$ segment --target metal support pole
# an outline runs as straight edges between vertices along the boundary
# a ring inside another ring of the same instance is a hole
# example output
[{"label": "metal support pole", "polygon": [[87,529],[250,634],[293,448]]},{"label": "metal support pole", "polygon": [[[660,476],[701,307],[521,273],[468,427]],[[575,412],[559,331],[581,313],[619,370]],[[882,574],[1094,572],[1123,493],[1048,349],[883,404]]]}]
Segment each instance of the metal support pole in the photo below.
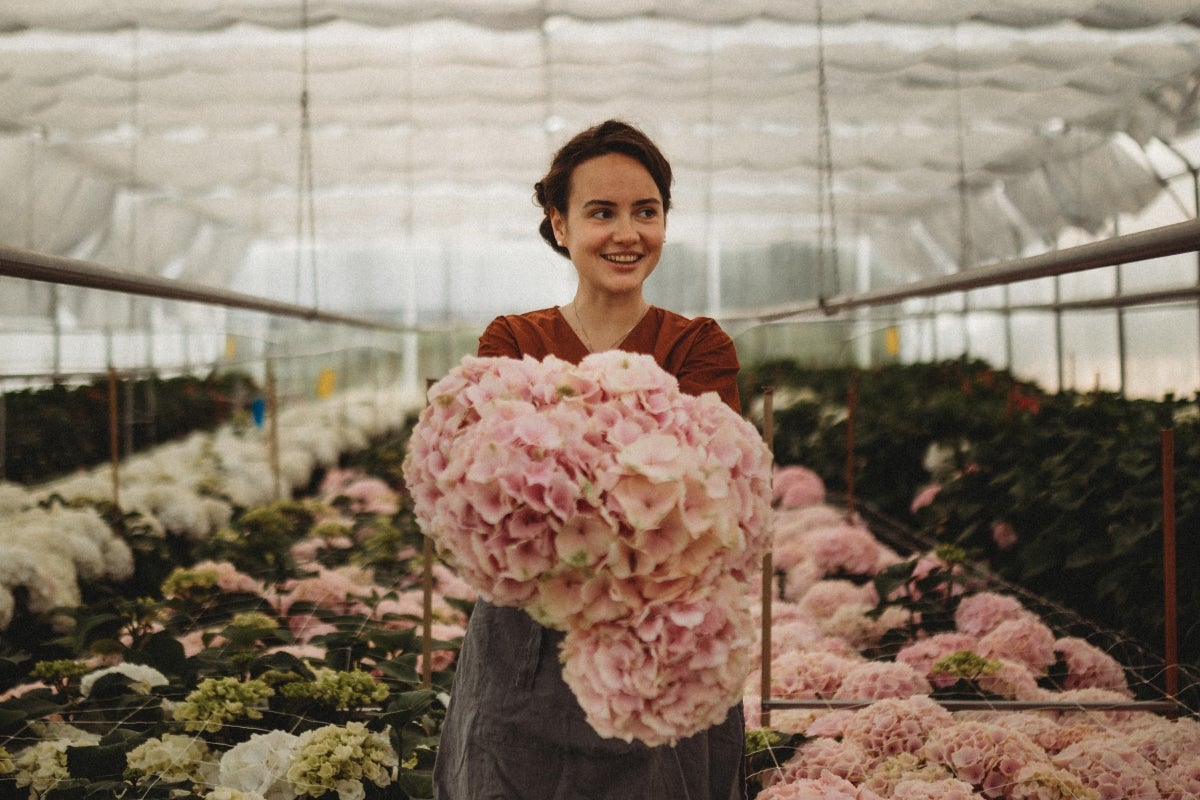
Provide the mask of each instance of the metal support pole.
[{"label": "metal support pole", "polygon": [[112,500],[115,507],[120,509],[120,493],[119,488],[120,470],[118,394],[117,386],[118,380],[115,368],[110,367],[108,377],[109,422],[110,442],[111,480]]},{"label": "metal support pole", "polygon": [[[433,540],[429,535],[423,535],[423,569],[422,578],[423,594],[422,641],[422,686],[426,689],[432,688],[432,600],[434,585],[432,569],[434,556]],[[435,383],[434,379],[426,379],[426,397],[429,389]]]},{"label": "metal support pole", "polygon": [[1162,466],[1163,559],[1164,615],[1164,645],[1166,693],[1173,700],[1178,697],[1178,676],[1179,672],[1177,628],[1177,589],[1175,505],[1174,446],[1174,430],[1169,428],[1161,431]]},{"label": "metal support pole", "polygon": [[[769,547],[763,558],[762,564],[761,664],[760,674],[761,680],[760,696],[761,700],[761,727],[770,727],[770,709],[769,702],[772,690],[771,660],[772,656],[772,606],[775,583],[774,579],[773,550]],[[775,388],[768,386],[763,388],[763,437],[773,457],[774,427],[773,397]]]},{"label": "metal support pole", "polygon": [[278,424],[279,408],[277,392],[277,384],[273,361],[268,360],[266,367],[266,382],[267,386],[266,411],[268,419],[268,450],[270,467],[273,481],[273,496],[276,501],[282,500],[282,486]]}]

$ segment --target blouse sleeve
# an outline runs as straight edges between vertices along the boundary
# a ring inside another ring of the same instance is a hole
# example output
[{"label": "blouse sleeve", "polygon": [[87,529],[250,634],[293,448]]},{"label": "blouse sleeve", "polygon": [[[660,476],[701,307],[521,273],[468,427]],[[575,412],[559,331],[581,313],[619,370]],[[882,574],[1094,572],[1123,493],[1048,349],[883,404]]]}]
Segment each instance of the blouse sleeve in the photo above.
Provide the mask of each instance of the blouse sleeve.
[{"label": "blouse sleeve", "polygon": [[742,413],[737,382],[737,377],[740,366],[733,341],[719,326],[715,321],[708,320],[694,342],[676,375],[682,391],[696,395],[715,390],[725,403],[738,413]]},{"label": "blouse sleeve", "polygon": [[480,337],[476,356],[485,357],[504,357],[519,358],[523,355],[517,338],[511,326],[505,317],[501,316],[494,319],[486,328]]}]

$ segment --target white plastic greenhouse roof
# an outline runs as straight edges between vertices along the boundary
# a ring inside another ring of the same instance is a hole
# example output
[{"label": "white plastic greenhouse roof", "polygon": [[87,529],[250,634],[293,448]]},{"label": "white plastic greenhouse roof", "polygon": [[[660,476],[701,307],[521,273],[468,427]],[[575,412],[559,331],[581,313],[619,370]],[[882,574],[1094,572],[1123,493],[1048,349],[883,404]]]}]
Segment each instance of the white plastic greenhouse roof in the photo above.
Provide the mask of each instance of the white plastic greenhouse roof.
[{"label": "white plastic greenhouse roof", "polygon": [[[381,246],[474,241],[479,252],[537,239],[530,188],[565,135],[613,115],[635,122],[659,140],[678,172],[670,241],[728,248],[825,241],[832,235],[870,242],[873,267],[897,283],[1051,248],[1066,230],[1107,231],[1117,215],[1140,213],[1200,159],[1200,5],[1194,0],[511,0],[70,0],[6,0],[0,7],[0,172],[5,188],[0,243],[218,286],[289,286],[290,276],[248,283],[242,272],[255,249],[315,241],[318,252]],[[0,314],[29,313],[28,295],[7,291]],[[382,271],[361,286],[364,307],[379,287]],[[1181,200],[1176,220],[1193,215]]]}]

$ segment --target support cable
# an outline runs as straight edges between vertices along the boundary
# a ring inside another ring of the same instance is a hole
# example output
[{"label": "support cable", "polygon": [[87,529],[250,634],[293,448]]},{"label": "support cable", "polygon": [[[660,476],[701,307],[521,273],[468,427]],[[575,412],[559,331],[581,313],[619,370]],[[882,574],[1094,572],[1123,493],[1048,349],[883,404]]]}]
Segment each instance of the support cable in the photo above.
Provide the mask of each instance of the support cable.
[{"label": "support cable", "polygon": [[[959,209],[959,271],[968,269],[974,259],[966,165],[966,146],[965,119],[963,111],[961,66],[960,59],[959,32],[956,24],[954,32],[954,83],[957,174],[957,190]],[[960,318],[963,336],[964,352],[970,353],[970,331],[967,319],[970,311],[970,295],[964,294],[962,298],[962,307]]]},{"label": "support cable", "polygon": [[818,242],[817,264],[818,270],[818,302],[823,308],[826,295],[826,266],[832,267],[834,292],[838,290],[837,238],[835,205],[833,189],[833,168],[824,39],[824,21],[822,0],[816,0],[817,58],[818,84]]},{"label": "support cable", "polygon": [[[301,90],[299,98],[300,122],[299,137],[296,238],[295,303],[301,303],[301,277],[304,251],[308,246],[312,288],[312,308],[318,308],[318,275],[316,259],[316,244],[313,167],[310,102],[309,53],[309,0],[301,0]],[[306,222],[308,239],[305,239]]]}]

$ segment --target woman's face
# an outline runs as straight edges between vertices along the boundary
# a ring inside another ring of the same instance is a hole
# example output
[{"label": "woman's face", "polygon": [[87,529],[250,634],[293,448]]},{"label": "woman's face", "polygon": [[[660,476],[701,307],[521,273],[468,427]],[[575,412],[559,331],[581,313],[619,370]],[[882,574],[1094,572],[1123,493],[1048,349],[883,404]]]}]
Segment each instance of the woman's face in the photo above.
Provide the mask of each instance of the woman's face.
[{"label": "woman's face", "polygon": [[622,154],[610,153],[584,161],[574,168],[566,215],[551,210],[551,220],[556,237],[568,249],[582,284],[592,290],[607,294],[623,294],[639,290],[659,261],[665,236],[666,215],[660,193],[650,174],[638,160]]}]

